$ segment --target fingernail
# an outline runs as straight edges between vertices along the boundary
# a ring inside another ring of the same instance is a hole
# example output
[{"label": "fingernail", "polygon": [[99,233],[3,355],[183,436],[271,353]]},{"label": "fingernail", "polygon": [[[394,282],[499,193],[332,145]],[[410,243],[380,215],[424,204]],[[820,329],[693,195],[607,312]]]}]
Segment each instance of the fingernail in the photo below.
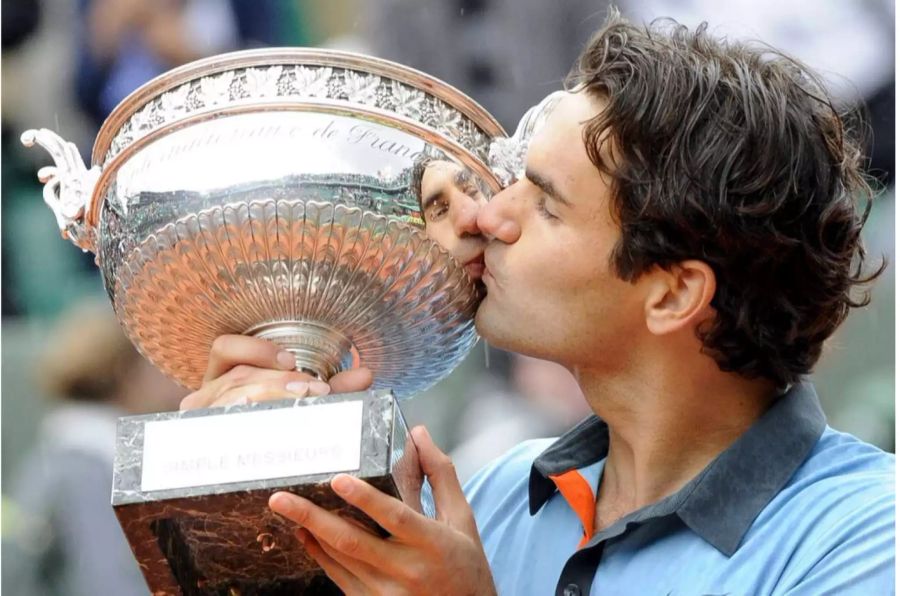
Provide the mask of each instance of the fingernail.
[{"label": "fingernail", "polygon": [[285,384],[285,389],[289,392],[302,396],[305,396],[308,392],[310,388],[310,383],[303,381],[293,381]]},{"label": "fingernail", "polygon": [[309,382],[310,394],[318,396],[323,396],[329,394],[331,390],[330,384],[318,380],[314,380]]},{"label": "fingernail", "polygon": [[234,406],[242,405],[246,405],[250,403],[250,400],[248,396],[244,395],[233,401],[231,405],[236,405]]},{"label": "fingernail", "polygon": [[276,359],[279,366],[286,369],[294,369],[296,366],[296,360],[294,354],[286,350],[282,350],[278,352]]},{"label": "fingernail", "polygon": [[284,493],[280,492],[276,492],[269,497],[268,503],[270,508],[274,510],[283,509],[288,507],[289,501],[289,497]]},{"label": "fingernail", "polygon": [[340,495],[348,495],[352,490],[352,481],[349,476],[343,474],[334,477],[331,484],[334,491]]}]

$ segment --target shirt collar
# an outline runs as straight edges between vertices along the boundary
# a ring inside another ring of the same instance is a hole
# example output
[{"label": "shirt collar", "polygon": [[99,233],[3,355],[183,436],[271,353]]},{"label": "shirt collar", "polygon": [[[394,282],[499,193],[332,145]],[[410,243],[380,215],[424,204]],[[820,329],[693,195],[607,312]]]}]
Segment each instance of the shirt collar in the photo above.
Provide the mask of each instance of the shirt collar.
[{"label": "shirt collar", "polygon": [[[704,470],[677,493],[664,501],[677,504],[675,512],[688,527],[728,557],[732,555],[755,518],[783,487],[808,456],[824,430],[825,418],[812,385],[805,382],[793,386],[786,394],[776,400],[766,413],[730,446],[712,461]],[[529,486],[529,503],[531,514],[535,514],[557,490],[549,476],[589,466],[606,457],[609,445],[609,428],[600,418],[591,415],[564,435],[540,455],[532,465]]]},{"label": "shirt collar", "polygon": [[533,516],[557,490],[556,486],[549,477],[554,474],[559,474],[574,469],[579,469],[597,462],[606,457],[609,445],[609,437],[608,426],[599,417],[589,416],[570,430],[537,457],[532,466],[529,484],[529,508]]}]

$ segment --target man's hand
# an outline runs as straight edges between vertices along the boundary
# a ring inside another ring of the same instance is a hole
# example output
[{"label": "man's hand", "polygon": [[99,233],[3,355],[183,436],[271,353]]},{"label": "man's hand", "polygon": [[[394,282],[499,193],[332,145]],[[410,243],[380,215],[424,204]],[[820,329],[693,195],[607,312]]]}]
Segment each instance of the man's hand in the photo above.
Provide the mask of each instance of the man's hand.
[{"label": "man's hand", "polygon": [[339,496],[368,515],[392,535],[388,538],[382,538],[352,522],[319,507],[307,500],[287,492],[272,494],[269,504],[273,511],[299,524],[297,535],[309,553],[323,568],[328,576],[348,595],[389,594],[408,594],[487,595],[496,594],[490,570],[471,510],[462,491],[451,460],[436,447],[424,427],[417,427],[410,432],[418,449],[421,466],[433,489],[439,519],[432,520],[418,513],[400,501],[382,493],[362,480],[343,474],[335,477],[330,484]]},{"label": "man's hand", "polygon": [[372,384],[372,375],[368,369],[360,368],[342,372],[329,379],[328,383],[315,379],[311,374],[295,371],[295,359],[291,353],[266,340],[240,335],[224,335],[217,338],[212,345],[208,365],[201,388],[187,396],[181,403],[181,410],[221,406],[269,400],[324,395],[331,393],[341,393],[365,390]]}]

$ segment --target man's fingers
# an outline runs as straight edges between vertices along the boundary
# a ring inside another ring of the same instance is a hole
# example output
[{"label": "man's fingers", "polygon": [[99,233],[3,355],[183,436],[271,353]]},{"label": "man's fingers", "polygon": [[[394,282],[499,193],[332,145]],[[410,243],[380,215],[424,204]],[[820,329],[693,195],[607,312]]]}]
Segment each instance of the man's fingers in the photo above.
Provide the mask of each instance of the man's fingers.
[{"label": "man's fingers", "polygon": [[306,373],[295,371],[283,371],[257,368],[241,364],[233,368],[220,377],[206,383],[198,390],[187,396],[181,403],[180,409],[184,410],[231,405],[256,401],[325,395],[330,392],[330,386],[326,383],[317,380]]},{"label": "man's fingers", "polygon": [[328,384],[315,380],[291,381],[284,383],[279,379],[274,381],[250,384],[232,388],[222,393],[209,407],[213,407],[234,405],[244,403],[256,403],[265,401],[296,398],[314,397],[328,394],[330,388]]},{"label": "man's fingers", "polygon": [[331,387],[331,393],[349,393],[366,390],[370,387],[373,381],[373,376],[371,371],[367,368],[362,367],[340,372],[331,377],[328,382]]},{"label": "man's fingers", "polygon": [[211,347],[209,360],[204,378],[204,383],[218,378],[239,364],[249,365],[254,367],[279,370],[293,370],[296,365],[293,355],[289,352],[281,349],[273,343],[263,339],[240,335],[225,335],[217,337]]},{"label": "man's fingers", "polygon": [[452,526],[471,535],[477,535],[477,530],[472,513],[464,494],[457,475],[455,467],[451,459],[439,449],[424,426],[417,426],[411,430],[410,434],[417,448],[420,465],[431,486],[439,519],[449,522]]},{"label": "man's fingers", "polygon": [[296,537],[303,545],[308,555],[314,559],[322,568],[330,579],[347,595],[366,594],[365,587],[353,574],[325,551],[315,537],[302,527],[296,531]]},{"label": "man's fingers", "polygon": [[379,538],[334,514],[319,507],[307,500],[287,492],[277,492],[270,497],[269,506],[275,512],[293,521],[309,531],[321,543],[325,543],[348,558],[357,560],[377,566],[382,566],[386,564],[385,542]]},{"label": "man's fingers", "polygon": [[312,534],[307,531],[311,537],[318,542],[319,547],[330,557],[349,572],[365,586],[378,585],[385,581],[385,576],[379,570],[368,563],[349,557],[328,544],[326,541],[320,541]]},{"label": "man's fingers", "polygon": [[413,544],[420,544],[428,541],[430,534],[428,526],[431,520],[421,515],[399,500],[383,493],[366,482],[346,474],[339,474],[331,480],[331,485],[337,494],[347,502],[365,513],[391,534],[402,542]]}]

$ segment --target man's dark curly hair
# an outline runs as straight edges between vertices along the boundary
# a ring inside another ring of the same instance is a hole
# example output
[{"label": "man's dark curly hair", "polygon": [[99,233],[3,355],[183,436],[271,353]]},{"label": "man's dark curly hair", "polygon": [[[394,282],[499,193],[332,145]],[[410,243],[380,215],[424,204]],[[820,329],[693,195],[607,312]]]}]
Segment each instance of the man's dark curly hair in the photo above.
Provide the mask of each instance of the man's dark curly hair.
[{"label": "man's dark curly hair", "polygon": [[[712,304],[718,316],[697,330],[705,351],[724,370],[785,385],[808,373],[819,357],[824,342],[846,317],[850,308],[868,304],[868,290],[855,297],[854,287],[870,282],[885,266],[866,276],[861,231],[874,195],[862,171],[860,140],[852,138],[859,115],[840,115],[819,80],[806,66],[766,46],[714,39],[703,24],[694,31],[666,19],[642,28],[630,24],[614,11],[580,56],[569,78],[570,87],[581,88],[606,103],[602,111],[585,125],[584,140],[590,160],[612,179],[612,210],[622,235],[611,256],[611,265],[622,279],[633,281],[656,265],[666,268],[690,258],[705,261],[716,274],[717,288]],[[608,134],[615,151],[602,150]]]}]

